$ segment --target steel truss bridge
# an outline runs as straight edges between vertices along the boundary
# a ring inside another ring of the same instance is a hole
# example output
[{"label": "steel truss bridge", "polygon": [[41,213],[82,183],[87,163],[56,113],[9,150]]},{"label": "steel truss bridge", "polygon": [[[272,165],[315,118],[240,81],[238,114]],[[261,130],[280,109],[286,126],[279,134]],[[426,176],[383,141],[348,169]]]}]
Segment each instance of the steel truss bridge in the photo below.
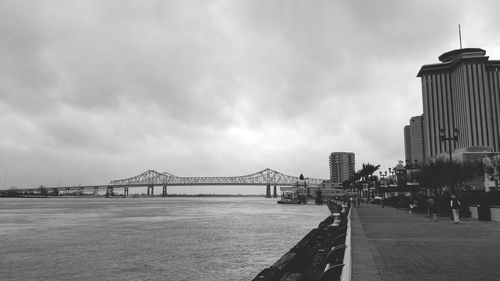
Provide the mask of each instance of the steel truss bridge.
[{"label": "steel truss bridge", "polygon": [[25,193],[31,193],[44,190],[50,193],[58,193],[65,190],[68,195],[71,191],[83,194],[84,190],[93,189],[94,194],[98,194],[99,189],[105,189],[107,194],[113,194],[114,189],[123,189],[123,195],[127,196],[129,187],[147,187],[147,195],[154,195],[154,186],[163,186],[162,196],[167,196],[167,186],[198,186],[202,185],[211,186],[231,185],[235,186],[239,185],[246,186],[266,186],[266,197],[271,197],[271,186],[275,186],[273,196],[277,197],[276,186],[280,185],[291,186],[300,184],[307,186],[317,186],[326,180],[314,178],[306,178],[302,181],[299,181],[299,177],[290,176],[268,168],[250,175],[227,177],[180,177],[167,172],[160,173],[153,170],[149,170],[136,176],[124,179],[112,180],[109,184],[105,185],[77,186],[55,187],[43,187],[37,188],[17,189],[17,191]]}]

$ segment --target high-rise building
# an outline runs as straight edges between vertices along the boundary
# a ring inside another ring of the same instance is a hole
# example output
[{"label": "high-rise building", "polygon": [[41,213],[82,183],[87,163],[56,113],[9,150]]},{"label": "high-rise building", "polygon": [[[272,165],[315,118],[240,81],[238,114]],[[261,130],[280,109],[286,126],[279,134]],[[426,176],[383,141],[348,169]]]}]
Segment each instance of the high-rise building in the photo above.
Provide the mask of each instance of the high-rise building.
[{"label": "high-rise building", "polygon": [[406,163],[409,164],[421,163],[426,160],[425,150],[424,135],[424,120],[423,115],[419,116],[415,116],[410,119],[410,124],[405,126],[404,129],[405,153]]},{"label": "high-rise building", "polygon": [[412,161],[411,138],[411,130],[409,125],[406,125],[404,128],[404,140],[405,152],[405,156],[406,162],[412,162],[413,160]]},{"label": "high-rise building", "polygon": [[335,183],[341,183],[351,178],[355,168],[355,154],[351,152],[332,152],[329,158],[330,172],[330,180]]},{"label": "high-rise building", "polygon": [[474,146],[490,146],[495,152],[500,150],[500,60],[489,60],[484,49],[476,48],[466,48],[449,51],[439,56],[440,63],[423,65],[417,75],[421,79],[423,102],[423,120],[425,157],[431,157],[449,151],[448,142],[440,142],[439,131],[444,128],[446,136],[452,136],[455,128],[459,130],[459,135],[457,144],[453,143],[451,149],[463,148]]},{"label": "high-rise building", "polygon": [[419,116],[411,117],[410,122],[411,133],[412,139],[411,137],[412,153],[412,160],[420,163],[426,160],[425,148],[424,133],[424,119],[423,115]]}]

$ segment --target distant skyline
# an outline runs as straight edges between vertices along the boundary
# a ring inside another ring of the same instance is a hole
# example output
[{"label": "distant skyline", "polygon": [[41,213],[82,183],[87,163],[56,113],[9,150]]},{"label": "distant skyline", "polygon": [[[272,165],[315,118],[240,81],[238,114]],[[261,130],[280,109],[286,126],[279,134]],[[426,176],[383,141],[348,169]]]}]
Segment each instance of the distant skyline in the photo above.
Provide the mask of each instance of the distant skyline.
[{"label": "distant skyline", "polygon": [[[317,1],[71,1],[14,1],[0,0],[0,145],[1,189],[11,186],[106,184],[109,180],[131,177],[150,169],[182,176],[241,176],[269,168],[291,175],[329,179],[329,154],[338,150],[356,153],[356,169],[366,162],[379,165],[383,171],[405,159],[403,128],[413,116],[422,115],[421,80],[415,76],[422,65],[438,62],[438,56],[447,51],[459,48],[458,24],[461,25],[463,47],[481,47],[491,59],[500,59],[499,2],[495,1]],[[262,188],[240,187],[245,191],[264,193]],[[183,193],[200,193],[197,188],[187,189]]]}]

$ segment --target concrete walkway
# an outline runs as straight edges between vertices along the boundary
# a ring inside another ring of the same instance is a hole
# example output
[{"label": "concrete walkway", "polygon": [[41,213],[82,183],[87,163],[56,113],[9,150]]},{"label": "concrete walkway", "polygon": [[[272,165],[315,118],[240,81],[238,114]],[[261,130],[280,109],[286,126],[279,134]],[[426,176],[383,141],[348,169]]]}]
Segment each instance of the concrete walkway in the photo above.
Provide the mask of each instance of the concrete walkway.
[{"label": "concrete walkway", "polygon": [[485,222],[472,219],[463,219],[460,224],[455,224],[448,218],[439,218],[438,222],[430,222],[428,217],[421,213],[409,214],[406,210],[389,207],[382,208],[374,205],[363,205],[353,210],[351,215],[352,221],[352,254],[353,270],[352,281],[369,281],[440,280],[451,280],[455,281],[464,280],[500,280],[500,222]]}]

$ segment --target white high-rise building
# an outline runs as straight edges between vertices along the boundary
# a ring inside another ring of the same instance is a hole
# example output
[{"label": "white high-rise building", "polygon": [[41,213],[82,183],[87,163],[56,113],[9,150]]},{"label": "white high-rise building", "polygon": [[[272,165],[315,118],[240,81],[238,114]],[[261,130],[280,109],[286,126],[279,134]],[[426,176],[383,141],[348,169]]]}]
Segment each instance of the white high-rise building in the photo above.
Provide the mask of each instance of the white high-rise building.
[{"label": "white high-rise building", "polygon": [[351,178],[353,173],[355,170],[355,154],[351,152],[332,152],[329,158],[330,172],[330,180],[335,183],[341,183]]}]

